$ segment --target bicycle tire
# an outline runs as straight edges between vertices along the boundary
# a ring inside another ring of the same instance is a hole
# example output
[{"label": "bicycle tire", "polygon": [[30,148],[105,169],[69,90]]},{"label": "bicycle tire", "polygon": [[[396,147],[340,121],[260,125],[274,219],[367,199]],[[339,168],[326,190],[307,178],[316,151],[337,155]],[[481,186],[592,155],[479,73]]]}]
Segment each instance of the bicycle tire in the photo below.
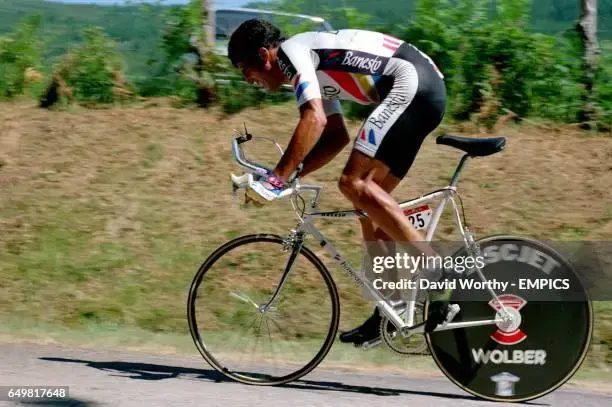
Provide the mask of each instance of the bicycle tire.
[{"label": "bicycle tire", "polygon": [[218,248],[203,262],[195,276],[190,287],[187,304],[187,310],[190,333],[199,352],[209,365],[226,377],[242,383],[256,385],[279,385],[294,381],[309,373],[321,363],[332,347],[339,325],[340,312],[339,295],[334,281],[328,270],[322,262],[311,250],[304,246],[301,247],[299,254],[303,255],[316,269],[322,276],[330,296],[332,313],[329,328],[323,344],[312,360],[299,369],[289,374],[278,377],[256,379],[237,372],[231,372],[220,363],[209,351],[200,333],[196,319],[196,306],[197,292],[204,277],[213,265],[227,253],[238,247],[254,243],[271,243],[282,245],[284,240],[279,236],[271,234],[253,234],[236,238],[224,244]]},{"label": "bicycle tire", "polygon": [[[475,360],[477,354],[480,356],[484,353],[474,353],[474,348],[471,349],[474,358],[469,361],[477,364],[464,369],[464,374],[460,375],[456,374],[459,369],[449,363],[449,346],[447,344],[445,349],[437,344],[445,341],[448,343],[449,335],[453,335],[456,342],[463,341],[466,348],[469,347],[468,342],[474,343],[473,335],[469,340],[465,331],[473,328],[467,328],[427,333],[426,338],[429,350],[436,364],[445,375],[456,385],[467,392],[482,399],[498,402],[522,402],[539,398],[556,390],[570,379],[577,371],[584,361],[587,354],[592,337],[593,329],[593,311],[591,302],[588,295],[588,292],[581,283],[580,287],[586,300],[573,302],[570,308],[574,308],[574,314],[578,316],[578,320],[582,319],[581,326],[577,327],[572,324],[572,334],[579,331],[579,335],[573,342],[579,344],[579,348],[571,352],[575,360],[568,362],[571,366],[560,374],[559,378],[543,388],[529,392],[524,392],[520,395],[515,395],[498,393],[486,392],[482,391],[482,378],[485,372],[474,373],[474,375],[481,375],[481,378],[466,378],[465,372],[472,372],[481,368],[488,362],[492,364],[492,353],[489,354],[490,359],[483,363],[484,359],[480,358],[478,362]],[[545,244],[529,238],[506,235],[498,235],[481,238],[477,241],[482,247],[492,243],[504,241],[520,241],[532,246],[536,246],[546,253],[555,255],[557,260],[572,273],[576,276],[576,280],[581,281],[573,265],[557,251],[551,247]],[[516,344],[503,345],[489,341],[494,344],[496,350],[501,347],[505,349],[499,352],[505,352],[503,358],[503,362],[494,362],[499,364],[498,366],[508,363],[502,370],[508,370],[517,369],[512,364],[519,367],[519,362],[513,361],[508,361],[509,352],[508,348],[512,348]],[[466,254],[466,249],[462,248],[455,253],[455,255]],[[425,312],[428,316],[430,302],[428,300],[425,305]],[[463,319],[467,321],[476,319],[473,317],[466,317],[464,314]],[[510,379],[515,380],[519,376],[510,374]],[[460,362],[466,365],[466,360],[464,356]],[[464,311],[463,307],[458,316],[459,317]],[[476,389],[475,381],[480,381]],[[492,381],[495,376],[488,376]],[[529,336],[533,332],[529,332],[525,337]],[[481,367],[477,367],[479,361],[481,363]],[[557,359],[559,359],[558,352],[556,352]],[[484,371],[490,367],[485,366]],[[533,380],[533,375],[528,378]],[[546,333],[552,335],[552,331]],[[456,370],[452,374],[450,370]],[[529,380],[522,381],[529,383]],[[456,365],[460,365],[459,360]],[[474,383],[469,381],[474,379]],[[482,318],[482,314],[478,317]],[[456,318],[453,322],[457,322]],[[567,341],[567,337],[563,338]],[[537,301],[535,306],[538,306]]]}]

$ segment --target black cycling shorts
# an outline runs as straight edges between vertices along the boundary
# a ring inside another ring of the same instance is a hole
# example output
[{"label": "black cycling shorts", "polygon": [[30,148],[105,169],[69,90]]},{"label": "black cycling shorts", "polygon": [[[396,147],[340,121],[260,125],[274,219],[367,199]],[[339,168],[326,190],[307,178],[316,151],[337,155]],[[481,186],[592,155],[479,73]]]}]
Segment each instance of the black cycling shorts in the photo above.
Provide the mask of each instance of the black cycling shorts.
[{"label": "black cycling shorts", "polygon": [[442,120],[445,112],[447,95],[444,80],[433,62],[425,55],[408,43],[403,43],[389,62],[393,76],[385,76],[377,85],[382,101],[371,114],[360,129],[354,148],[382,162],[390,168],[391,174],[400,179],[404,178],[413,163],[425,137],[438,127]]}]

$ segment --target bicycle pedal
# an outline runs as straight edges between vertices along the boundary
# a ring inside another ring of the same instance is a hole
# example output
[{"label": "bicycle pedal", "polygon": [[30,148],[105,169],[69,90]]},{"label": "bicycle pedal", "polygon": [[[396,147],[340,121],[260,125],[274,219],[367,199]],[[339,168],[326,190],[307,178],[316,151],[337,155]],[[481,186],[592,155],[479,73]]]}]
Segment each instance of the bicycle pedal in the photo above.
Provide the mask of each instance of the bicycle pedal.
[{"label": "bicycle pedal", "polygon": [[355,347],[361,348],[361,349],[366,351],[374,348],[378,346],[382,343],[381,338],[377,338],[370,341],[366,341],[360,344],[355,344]]},{"label": "bicycle pedal", "polygon": [[451,304],[450,306],[449,304],[448,312],[445,320],[445,324],[450,323],[460,311],[460,306],[457,304]]}]

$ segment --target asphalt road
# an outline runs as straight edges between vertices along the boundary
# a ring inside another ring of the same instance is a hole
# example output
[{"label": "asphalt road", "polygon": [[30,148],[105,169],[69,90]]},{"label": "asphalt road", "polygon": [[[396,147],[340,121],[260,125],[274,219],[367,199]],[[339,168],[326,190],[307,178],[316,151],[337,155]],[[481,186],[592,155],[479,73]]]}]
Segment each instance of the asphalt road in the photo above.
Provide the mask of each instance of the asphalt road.
[{"label": "asphalt road", "polygon": [[[335,407],[412,406],[464,406],[517,405],[481,401],[464,392],[444,378],[416,377],[379,371],[357,372],[346,370],[333,371],[321,368],[297,382],[279,387],[260,387],[243,385],[229,381],[214,371],[196,355],[190,358],[171,356],[160,356],[113,351],[98,351],[64,348],[54,346],[12,345],[0,345],[0,386],[33,385],[70,385],[70,400],[62,403],[40,402],[27,404],[38,406],[62,405],[79,406],[250,406],[331,406]],[[549,395],[528,404],[560,407],[581,405],[581,407],[612,406],[612,394],[588,391],[580,387],[567,385]],[[0,401],[0,405],[12,406],[17,403]]]}]

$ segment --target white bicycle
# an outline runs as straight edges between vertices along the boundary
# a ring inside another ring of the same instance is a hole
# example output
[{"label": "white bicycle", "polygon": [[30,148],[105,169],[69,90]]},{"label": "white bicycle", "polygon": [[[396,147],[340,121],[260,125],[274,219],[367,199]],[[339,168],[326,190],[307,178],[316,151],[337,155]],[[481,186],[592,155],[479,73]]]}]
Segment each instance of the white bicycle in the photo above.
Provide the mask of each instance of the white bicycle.
[{"label": "white bicycle", "polygon": [[[469,393],[488,400],[517,402],[537,398],[554,390],[571,378],[584,360],[592,336],[593,314],[588,294],[572,265],[553,248],[532,239],[513,236],[492,236],[477,240],[467,226],[457,188],[459,176],[469,158],[487,156],[501,151],[505,145],[505,138],[474,139],[444,135],[437,138],[437,143],[454,147],[465,152],[448,186],[415,199],[399,203],[417,229],[426,231],[426,241],[431,242],[445,208],[450,204],[462,245],[453,255],[485,259],[485,267],[473,266],[456,280],[484,283],[492,281],[563,281],[572,288],[535,293],[513,284],[501,293],[492,283],[476,299],[461,289],[452,290],[447,299],[453,305],[447,319],[433,325],[427,323],[433,309],[431,300],[420,301],[418,287],[407,290],[403,308],[389,300],[366,275],[353,268],[314,224],[317,219],[346,220],[368,215],[353,210],[326,212],[317,210],[322,186],[301,184],[298,178],[291,180],[291,200],[299,221],[296,228],[285,236],[257,234],[238,237],[217,248],[203,263],[194,277],[188,296],[188,321],[194,343],[205,360],[217,371],[239,382],[258,385],[278,385],[296,380],[312,371],[330,351],[338,330],[340,311],[340,297],[331,275],[319,257],[304,244],[309,234],[363,290],[379,309],[382,316],[380,341],[362,345],[365,350],[381,343],[398,354],[422,353],[427,348],[441,371],[454,383]],[[247,172],[239,177],[231,175],[234,193],[263,171],[262,166],[246,159],[241,148],[243,143],[259,139],[247,133],[233,139],[233,157]]]}]

